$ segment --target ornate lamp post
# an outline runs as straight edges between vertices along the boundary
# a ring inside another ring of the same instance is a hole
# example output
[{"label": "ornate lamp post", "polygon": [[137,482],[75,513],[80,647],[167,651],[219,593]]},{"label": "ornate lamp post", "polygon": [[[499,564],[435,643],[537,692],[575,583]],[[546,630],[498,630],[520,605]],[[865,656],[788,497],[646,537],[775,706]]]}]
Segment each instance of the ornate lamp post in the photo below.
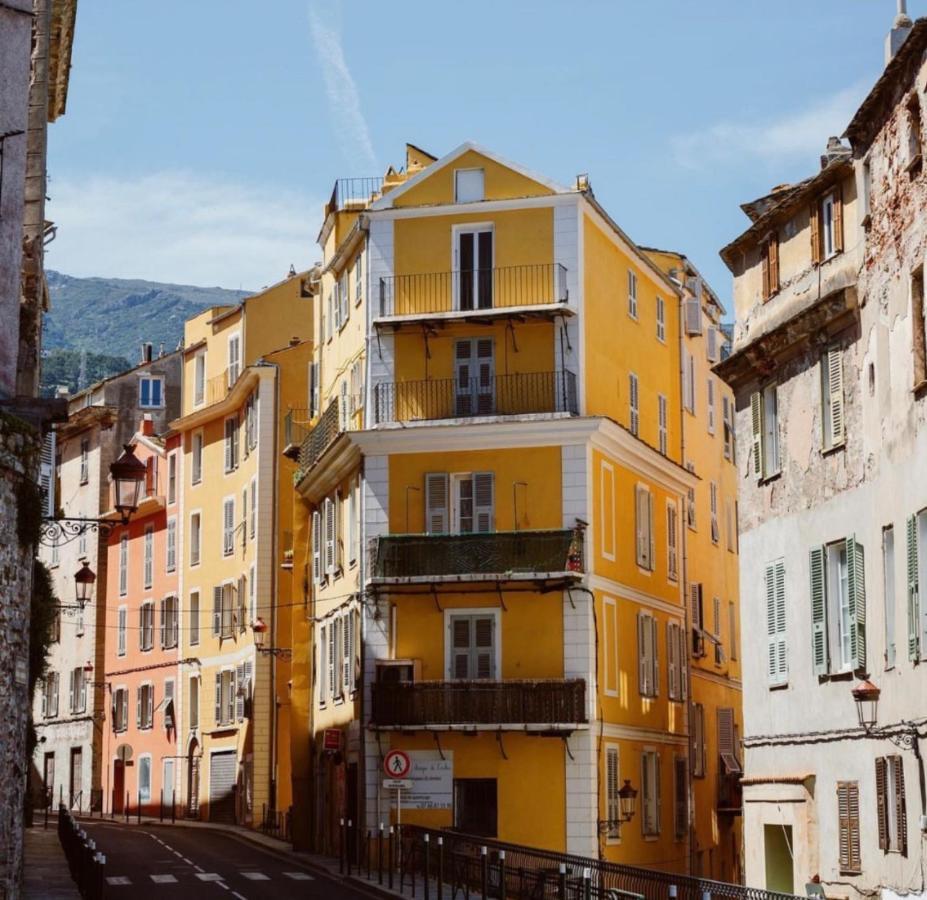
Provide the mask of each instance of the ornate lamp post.
[{"label": "ornate lamp post", "polygon": [[619,807],[618,811],[619,815],[617,819],[599,820],[597,824],[599,833],[604,834],[615,831],[619,832],[622,825],[631,821],[635,815],[638,792],[631,784],[630,779],[625,779],[623,785],[618,792]]},{"label": "ornate lamp post", "polygon": [[868,733],[876,726],[878,705],[881,691],[871,682],[867,680],[859,683],[852,689],[852,695],[856,704],[858,720],[861,727]]},{"label": "ornate lamp post", "polygon": [[80,569],[74,576],[76,588],[76,598],[79,608],[83,610],[90,600],[91,594],[96,578],[95,573],[91,570],[88,562],[84,561]]},{"label": "ornate lamp post", "polygon": [[292,655],[292,651],[287,648],[266,647],[266,641],[268,630],[268,626],[262,618],[258,617],[252,624],[252,628],[255,648],[263,655],[269,655],[285,659],[289,659]]}]

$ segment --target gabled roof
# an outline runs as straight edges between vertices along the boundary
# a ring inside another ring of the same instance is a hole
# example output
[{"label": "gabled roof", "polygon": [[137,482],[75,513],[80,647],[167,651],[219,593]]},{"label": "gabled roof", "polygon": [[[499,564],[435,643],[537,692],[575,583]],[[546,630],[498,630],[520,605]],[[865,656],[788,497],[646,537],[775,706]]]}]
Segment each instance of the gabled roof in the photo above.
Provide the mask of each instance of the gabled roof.
[{"label": "gabled roof", "polygon": [[515,172],[548,188],[555,193],[566,193],[571,192],[566,187],[505,158],[473,142],[468,141],[462,144],[397,187],[392,190],[370,205],[369,210],[390,209],[395,199],[458,159],[466,153],[473,151]]}]

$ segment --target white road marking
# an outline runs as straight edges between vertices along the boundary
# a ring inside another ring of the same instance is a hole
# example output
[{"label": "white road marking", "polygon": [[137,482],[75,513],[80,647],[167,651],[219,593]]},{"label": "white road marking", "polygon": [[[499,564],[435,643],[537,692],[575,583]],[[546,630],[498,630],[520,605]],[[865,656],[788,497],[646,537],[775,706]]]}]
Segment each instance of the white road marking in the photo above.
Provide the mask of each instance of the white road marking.
[{"label": "white road marking", "polygon": [[155,875],[150,875],[152,882],[157,883],[177,883],[177,879],[174,875],[168,874],[159,874]]},{"label": "white road marking", "polygon": [[314,880],[313,876],[301,871],[299,872],[287,872],[281,873],[285,876],[293,880]]},{"label": "white road marking", "polygon": [[116,886],[131,885],[131,882],[129,878],[124,876],[110,876],[106,878],[107,883],[112,886]]},{"label": "white road marking", "polygon": [[232,891],[232,896],[236,898],[238,899],[236,900],[248,900],[244,896],[236,891]]},{"label": "white road marking", "polygon": [[268,876],[260,872],[256,871],[242,871],[240,874],[244,877],[250,880],[255,881],[259,881],[270,880]]},{"label": "white road marking", "polygon": [[191,860],[185,857],[182,857],[183,861],[187,864],[192,866],[194,865]]},{"label": "white road marking", "polygon": [[216,882],[216,884],[220,887],[225,890],[230,890],[228,886],[221,881]]},{"label": "white road marking", "polygon": [[179,858],[183,858],[181,853],[179,851],[173,850],[172,851],[176,857],[177,856]]},{"label": "white road marking", "polygon": [[198,871],[196,872],[202,873],[206,871],[203,868],[199,866],[194,864],[194,866],[193,867]]},{"label": "white road marking", "polygon": [[217,873],[207,873],[202,870],[199,870],[196,877],[202,881],[218,882],[221,881],[221,876]]}]

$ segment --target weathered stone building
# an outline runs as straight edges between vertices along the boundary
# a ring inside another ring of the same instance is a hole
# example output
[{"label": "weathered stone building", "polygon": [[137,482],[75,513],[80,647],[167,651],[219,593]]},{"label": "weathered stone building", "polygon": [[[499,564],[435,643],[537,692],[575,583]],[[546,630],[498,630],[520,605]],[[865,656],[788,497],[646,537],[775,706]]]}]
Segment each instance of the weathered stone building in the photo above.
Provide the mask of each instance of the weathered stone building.
[{"label": "weathered stone building", "polygon": [[[921,154],[923,106],[927,71],[927,19],[911,24],[901,6],[886,47],[886,68],[847,128],[850,147],[831,137],[817,175],[743,206],[753,224],[721,253],[733,274],[737,323],[732,356],[716,368],[735,390],[740,477],[741,578],[744,621],[757,624],[743,631],[745,736],[744,817],[746,881],[752,885],[800,893],[818,876],[826,896],[923,895],[925,780],[918,742],[927,732],[923,697],[927,688],[927,609],[918,586],[927,583],[927,426],[923,264],[927,253],[927,199]],[[861,685],[881,692],[877,709],[856,704],[853,690]]]}]

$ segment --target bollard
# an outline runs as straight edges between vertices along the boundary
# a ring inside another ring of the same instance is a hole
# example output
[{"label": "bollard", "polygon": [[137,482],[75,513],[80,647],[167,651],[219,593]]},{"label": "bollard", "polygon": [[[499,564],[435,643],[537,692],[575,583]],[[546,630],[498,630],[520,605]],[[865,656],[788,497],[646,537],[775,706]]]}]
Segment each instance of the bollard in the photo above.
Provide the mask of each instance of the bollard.
[{"label": "bollard", "polygon": [[566,866],[563,862],[559,864],[558,883],[558,900],[566,900]]},{"label": "bollard", "polygon": [[344,875],[345,867],[344,868],[345,845],[345,822],[344,818],[340,818],[339,823],[340,832],[339,849],[339,874]]},{"label": "bollard", "polygon": [[391,891],[393,888],[393,873],[394,863],[393,840],[394,828],[390,824],[388,832],[388,886]]},{"label": "bollard", "polygon": [[669,900],[676,900],[678,892],[677,884],[670,884],[668,890]]},{"label": "bollard", "polygon": [[702,893],[702,900],[711,900],[711,892],[708,890],[704,890]]},{"label": "bollard", "polygon": [[481,893],[482,900],[488,900],[488,870],[487,847],[481,845],[480,852],[480,861]]},{"label": "bollard", "polygon": [[443,836],[439,836],[437,840],[438,846],[438,868],[437,891],[437,896],[438,900],[442,900],[444,892],[444,851]]},{"label": "bollard", "polygon": [[589,868],[584,868],[582,877],[583,879],[583,895],[584,900],[591,900],[591,872]]},{"label": "bollard", "polygon": [[[423,865],[424,887],[424,900],[430,900],[430,836],[427,832],[423,837]],[[414,875],[413,877],[413,886],[414,884]],[[440,897],[440,893],[437,895]]]},{"label": "bollard", "polygon": [[349,843],[349,839],[352,834],[353,824],[352,819],[347,819],[347,826],[345,834],[345,850],[347,862],[347,875],[350,877],[352,873],[352,855]]},{"label": "bollard", "polygon": [[379,885],[383,885],[383,852],[384,830],[384,826],[382,822],[379,825],[378,848],[378,881]]},{"label": "bollard", "polygon": [[506,888],[507,882],[506,878],[505,855],[505,850],[499,850],[499,868],[500,896],[504,898],[507,896]]}]

